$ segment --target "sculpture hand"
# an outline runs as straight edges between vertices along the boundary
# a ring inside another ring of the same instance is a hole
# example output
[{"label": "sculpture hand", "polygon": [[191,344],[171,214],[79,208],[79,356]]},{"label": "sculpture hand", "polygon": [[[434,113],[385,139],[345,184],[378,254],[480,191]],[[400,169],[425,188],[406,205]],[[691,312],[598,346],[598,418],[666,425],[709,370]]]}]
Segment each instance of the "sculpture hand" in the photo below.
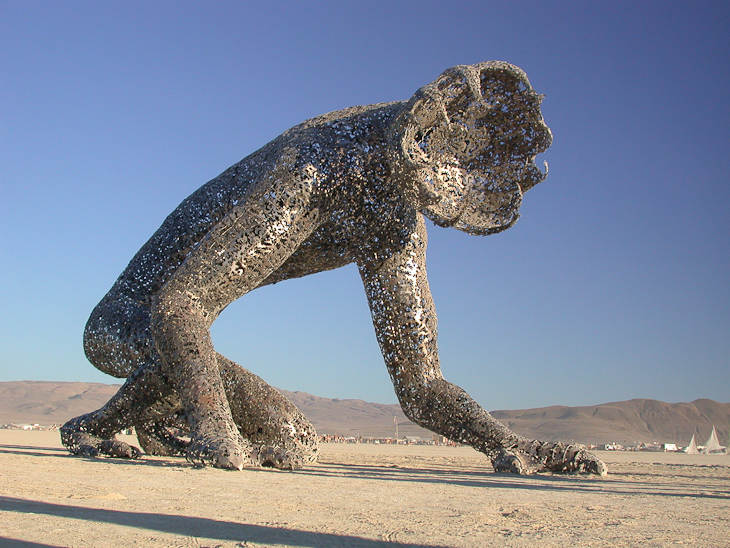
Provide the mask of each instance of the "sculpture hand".
[{"label": "sculpture hand", "polygon": [[573,444],[567,445],[559,442],[549,443],[533,440],[528,447],[518,448],[502,449],[492,461],[495,472],[506,472],[524,475],[529,475],[542,472],[561,473],[573,473],[594,474],[602,477],[608,475],[608,468],[604,463],[582,445]]}]

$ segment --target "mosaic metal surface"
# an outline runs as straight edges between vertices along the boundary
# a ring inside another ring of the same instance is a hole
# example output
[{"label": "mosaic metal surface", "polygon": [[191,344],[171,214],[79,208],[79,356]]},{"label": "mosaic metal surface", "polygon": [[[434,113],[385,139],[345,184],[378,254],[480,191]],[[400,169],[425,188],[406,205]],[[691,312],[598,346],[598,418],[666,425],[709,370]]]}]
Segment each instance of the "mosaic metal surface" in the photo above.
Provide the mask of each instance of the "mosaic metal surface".
[{"label": "mosaic metal surface", "polygon": [[103,408],[68,422],[62,429],[62,440],[71,453],[139,457],[140,450],[115,440],[114,434],[133,424],[147,453],[185,454],[191,462],[235,469],[252,464],[295,469],[317,458],[317,437],[313,427],[299,410],[263,380],[215,352],[208,330],[226,305],[258,287],[356,263],[365,288],[378,340],[400,404],[407,416],[417,424],[487,454],[496,469],[526,474],[538,471],[606,473],[604,464],[582,448],[525,439],[498,422],[462,389],[446,381],[441,374],[437,345],[437,318],[426,275],[426,217],[438,225],[481,236],[500,232],[515,224],[524,193],[546,177],[533,161],[551,145],[552,136],[542,117],[539,97],[520,68],[499,61],[450,68],[407,101],[353,107],[316,117],[289,130],[197,190],[179,205],[136,255],[89,318],[84,337],[86,356],[101,371],[128,380]]}]

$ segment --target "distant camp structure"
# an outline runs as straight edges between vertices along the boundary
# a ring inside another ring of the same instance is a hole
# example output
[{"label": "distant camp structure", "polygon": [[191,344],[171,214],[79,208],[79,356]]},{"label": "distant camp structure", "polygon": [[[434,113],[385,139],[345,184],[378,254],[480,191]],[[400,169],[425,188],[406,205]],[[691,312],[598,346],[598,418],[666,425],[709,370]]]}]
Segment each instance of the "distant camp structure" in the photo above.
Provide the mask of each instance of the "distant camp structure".
[{"label": "distant camp structure", "polygon": [[699,451],[696,442],[695,435],[693,434],[689,444],[688,445],[684,452],[687,454],[699,454]]},{"label": "distant camp structure", "polygon": [[715,427],[713,426],[710,436],[705,444],[705,446],[701,453],[705,454],[724,454],[727,452],[727,448],[719,443]]},{"label": "distant camp structure", "polygon": [[693,434],[691,439],[685,451],[688,454],[728,454],[728,448],[720,444],[717,435],[715,427],[713,425],[711,433],[708,439],[700,451],[696,443],[695,435]]}]

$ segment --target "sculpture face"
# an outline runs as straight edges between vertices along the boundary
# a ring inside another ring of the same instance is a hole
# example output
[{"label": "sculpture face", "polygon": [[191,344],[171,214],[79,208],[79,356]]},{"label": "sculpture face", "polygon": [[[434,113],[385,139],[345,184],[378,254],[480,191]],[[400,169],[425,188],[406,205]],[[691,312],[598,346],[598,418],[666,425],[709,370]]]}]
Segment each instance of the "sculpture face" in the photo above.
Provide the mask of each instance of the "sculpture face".
[{"label": "sculpture face", "polygon": [[525,74],[515,66],[500,62],[489,62],[471,66],[460,66],[447,70],[435,81],[420,89],[406,105],[394,124],[393,135],[402,169],[398,174],[410,185],[413,196],[422,212],[438,225],[453,227],[471,234],[485,235],[501,231],[511,226],[517,219],[523,193],[546,177],[533,162],[536,156],[551,145],[552,136],[542,117],[540,110],[541,97],[533,91]]}]

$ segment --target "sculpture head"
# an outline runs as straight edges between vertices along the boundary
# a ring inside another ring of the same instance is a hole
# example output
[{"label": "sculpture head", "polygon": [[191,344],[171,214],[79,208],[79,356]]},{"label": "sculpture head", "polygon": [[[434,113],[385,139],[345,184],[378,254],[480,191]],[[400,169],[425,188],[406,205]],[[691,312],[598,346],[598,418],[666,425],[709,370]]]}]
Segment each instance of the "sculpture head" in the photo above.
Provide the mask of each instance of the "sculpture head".
[{"label": "sculpture head", "polygon": [[518,218],[523,193],[546,178],[534,163],[536,155],[546,150],[552,142],[551,132],[544,122],[540,110],[541,96],[534,92],[524,72],[515,66],[502,62],[486,62],[469,66],[457,66],[447,70],[436,80],[418,90],[397,115],[390,127],[391,158],[394,175],[401,183],[404,193],[427,217],[439,226],[450,226],[472,234],[484,235],[498,232],[510,227]]}]

